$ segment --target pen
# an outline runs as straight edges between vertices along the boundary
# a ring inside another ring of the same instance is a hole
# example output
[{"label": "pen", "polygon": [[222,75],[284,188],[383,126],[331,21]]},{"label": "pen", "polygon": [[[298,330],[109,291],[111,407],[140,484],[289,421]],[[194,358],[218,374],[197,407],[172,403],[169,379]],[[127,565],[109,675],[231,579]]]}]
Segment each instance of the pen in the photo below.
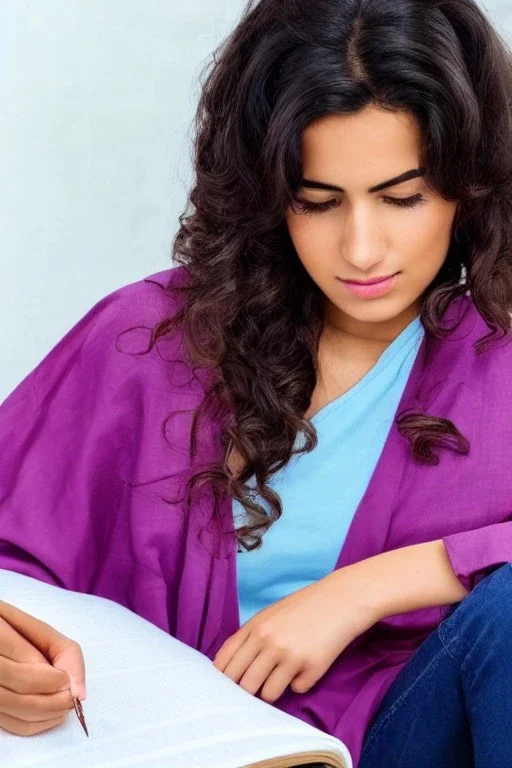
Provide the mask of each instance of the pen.
[{"label": "pen", "polygon": [[82,705],[79,699],[74,697],[73,700],[75,711],[80,722],[87,736],[89,736],[84,716],[83,711]]}]

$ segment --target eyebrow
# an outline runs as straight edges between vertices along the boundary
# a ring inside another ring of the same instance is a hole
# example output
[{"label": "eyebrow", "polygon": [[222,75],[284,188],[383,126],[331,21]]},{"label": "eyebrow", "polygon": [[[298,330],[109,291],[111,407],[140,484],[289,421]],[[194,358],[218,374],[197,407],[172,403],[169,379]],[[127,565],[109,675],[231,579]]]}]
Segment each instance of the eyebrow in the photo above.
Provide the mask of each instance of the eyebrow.
[{"label": "eyebrow", "polygon": [[[426,172],[426,169],[422,168],[415,169],[412,169],[402,174],[387,181],[381,183],[368,189],[368,192],[373,193],[398,184],[419,176],[423,176]],[[302,184],[303,188],[323,189],[333,191],[345,192],[344,188],[330,184],[313,180],[303,179]]]}]

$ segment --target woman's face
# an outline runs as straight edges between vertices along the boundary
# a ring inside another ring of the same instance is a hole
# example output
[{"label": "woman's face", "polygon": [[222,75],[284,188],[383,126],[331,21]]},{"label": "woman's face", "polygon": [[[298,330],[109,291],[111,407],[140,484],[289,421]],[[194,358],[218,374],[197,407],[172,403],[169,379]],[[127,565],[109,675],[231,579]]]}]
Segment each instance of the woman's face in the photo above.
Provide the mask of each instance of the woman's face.
[{"label": "woman's face", "polygon": [[[438,273],[447,255],[457,203],[446,201],[427,186],[423,174],[371,193],[370,189],[419,167],[420,132],[416,119],[407,113],[391,113],[370,105],[356,114],[326,116],[307,127],[302,138],[303,184],[297,195],[299,200],[322,205],[323,209],[308,211],[288,209],[286,218],[289,234],[303,266],[326,297],[325,311],[326,325],[335,330],[372,340],[391,341],[420,313],[420,297]],[[368,281],[397,274],[390,287],[380,295],[357,295],[341,281]],[[308,188],[307,181],[333,185],[345,191]]]}]

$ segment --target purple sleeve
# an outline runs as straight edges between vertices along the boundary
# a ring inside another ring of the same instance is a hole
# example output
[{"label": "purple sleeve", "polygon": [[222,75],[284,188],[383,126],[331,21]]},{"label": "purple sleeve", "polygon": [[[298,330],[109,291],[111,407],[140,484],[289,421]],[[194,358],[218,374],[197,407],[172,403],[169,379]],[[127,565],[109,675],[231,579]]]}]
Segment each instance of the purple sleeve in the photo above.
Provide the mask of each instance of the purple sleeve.
[{"label": "purple sleeve", "polygon": [[[141,282],[117,290],[99,301],[57,344],[0,405],[0,568],[16,571],[65,588],[87,592],[109,545],[109,535],[120,507],[124,489],[122,468],[137,441],[137,430],[141,422],[136,408],[142,409],[140,375],[137,356],[118,353],[117,334],[134,324]],[[142,305],[151,307],[152,294]]]},{"label": "purple sleeve", "polygon": [[494,567],[512,561],[512,521],[504,521],[479,528],[460,532],[448,535],[443,538],[450,561],[455,573],[468,592]]}]

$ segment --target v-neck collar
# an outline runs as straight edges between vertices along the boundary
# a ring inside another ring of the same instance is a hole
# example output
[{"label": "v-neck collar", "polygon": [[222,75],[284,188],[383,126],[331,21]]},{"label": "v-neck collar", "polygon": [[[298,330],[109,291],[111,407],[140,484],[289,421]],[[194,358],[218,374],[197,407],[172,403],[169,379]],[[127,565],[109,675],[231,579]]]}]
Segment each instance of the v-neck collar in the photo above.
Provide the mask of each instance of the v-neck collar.
[{"label": "v-neck collar", "polygon": [[376,377],[380,375],[396,356],[411,340],[417,334],[419,329],[424,332],[422,327],[421,316],[418,316],[410,322],[390,344],[386,347],[372,367],[348,390],[324,405],[321,409],[314,414],[309,420],[314,427],[317,424],[339,407],[347,401],[356,396],[372,382]]}]

